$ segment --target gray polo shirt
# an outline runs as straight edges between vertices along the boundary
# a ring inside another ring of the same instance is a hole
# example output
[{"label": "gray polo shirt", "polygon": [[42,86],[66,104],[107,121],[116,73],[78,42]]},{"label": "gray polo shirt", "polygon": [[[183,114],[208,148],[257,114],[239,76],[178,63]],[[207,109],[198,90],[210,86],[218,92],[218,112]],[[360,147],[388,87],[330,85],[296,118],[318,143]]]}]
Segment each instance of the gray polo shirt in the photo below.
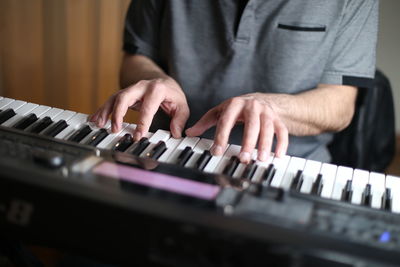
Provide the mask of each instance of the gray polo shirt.
[{"label": "gray polo shirt", "polygon": [[[378,10],[378,0],[250,0],[245,2],[237,0],[133,0],[127,14],[124,38],[124,50],[129,53],[146,55],[156,62],[181,85],[187,97],[191,113],[188,126],[192,126],[207,110],[232,97],[254,92],[295,94],[315,88],[320,84],[350,85],[366,88],[371,85],[375,70],[375,53],[377,38]],[[288,154],[327,162],[331,160],[326,146],[332,138],[332,132],[315,136],[300,137],[290,136]],[[238,126],[232,131],[230,143],[241,143],[242,128]],[[156,128],[160,127],[164,119],[157,117],[154,121]],[[212,136],[214,131],[210,131],[205,135]]]}]

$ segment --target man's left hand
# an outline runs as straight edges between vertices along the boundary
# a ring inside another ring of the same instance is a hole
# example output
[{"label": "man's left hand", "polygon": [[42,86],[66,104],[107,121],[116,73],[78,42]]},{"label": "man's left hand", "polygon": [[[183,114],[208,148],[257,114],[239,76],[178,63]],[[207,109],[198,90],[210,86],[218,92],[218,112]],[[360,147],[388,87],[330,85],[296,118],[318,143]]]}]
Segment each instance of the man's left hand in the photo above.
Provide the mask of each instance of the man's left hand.
[{"label": "man's left hand", "polygon": [[195,125],[185,131],[188,136],[197,136],[202,134],[211,127],[216,126],[216,130],[213,147],[211,149],[212,154],[217,156],[222,154],[228,143],[230,132],[237,122],[244,122],[244,132],[241,151],[239,157],[242,163],[247,163],[251,161],[253,151],[258,141],[258,159],[265,162],[270,154],[274,136],[275,134],[277,141],[275,153],[279,158],[286,154],[288,143],[288,130],[287,128],[275,110],[275,105],[260,93],[253,93],[240,96],[229,99],[208,111]]}]

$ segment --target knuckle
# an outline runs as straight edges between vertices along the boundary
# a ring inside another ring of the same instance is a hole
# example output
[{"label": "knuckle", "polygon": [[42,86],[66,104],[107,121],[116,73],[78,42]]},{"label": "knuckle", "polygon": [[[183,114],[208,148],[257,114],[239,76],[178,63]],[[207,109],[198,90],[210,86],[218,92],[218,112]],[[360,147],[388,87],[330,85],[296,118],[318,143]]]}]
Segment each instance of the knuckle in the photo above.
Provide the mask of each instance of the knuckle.
[{"label": "knuckle", "polygon": [[136,86],[146,86],[148,83],[149,82],[145,80],[141,80],[137,82],[137,83],[133,86],[129,88],[132,88]]},{"label": "knuckle", "polygon": [[256,108],[259,108],[261,104],[260,103],[258,99],[253,98],[249,100],[248,101],[250,106],[254,108],[252,109]]},{"label": "knuckle", "polygon": [[269,128],[273,127],[273,120],[270,118],[265,118],[263,121],[264,128]]},{"label": "knuckle", "polygon": [[152,92],[162,93],[165,92],[166,88],[167,88],[165,84],[162,80],[158,79],[154,80],[151,83],[152,86],[151,87]]},{"label": "knuckle", "polygon": [[261,119],[266,123],[270,124],[274,123],[274,122],[276,119],[274,115],[275,114],[271,114],[273,113],[266,111],[268,110],[263,109],[260,115]]},{"label": "knuckle", "polygon": [[242,99],[239,97],[234,97],[228,100],[228,105],[231,106],[235,106],[241,104],[242,104]]},{"label": "knuckle", "polygon": [[118,93],[115,97],[115,101],[113,102],[118,103],[119,103],[123,101],[127,96],[127,93],[124,91],[122,91]]}]

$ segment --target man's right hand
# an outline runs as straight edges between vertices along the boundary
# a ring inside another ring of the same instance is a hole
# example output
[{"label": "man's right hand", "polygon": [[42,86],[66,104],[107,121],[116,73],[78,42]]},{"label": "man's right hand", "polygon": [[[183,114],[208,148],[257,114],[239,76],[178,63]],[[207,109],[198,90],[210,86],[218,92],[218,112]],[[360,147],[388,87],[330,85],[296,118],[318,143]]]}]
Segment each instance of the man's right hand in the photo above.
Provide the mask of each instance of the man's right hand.
[{"label": "man's right hand", "polygon": [[123,119],[129,108],[139,111],[139,120],[133,136],[135,141],[139,140],[143,136],[147,133],[155,114],[160,107],[171,117],[170,130],[174,138],[180,138],[186,122],[190,114],[188,105],[183,91],[176,81],[171,78],[160,78],[162,79],[142,80],[114,94],[91,116],[90,121],[95,122],[98,127],[103,127],[111,114],[112,126],[111,128],[114,133],[121,130]]}]

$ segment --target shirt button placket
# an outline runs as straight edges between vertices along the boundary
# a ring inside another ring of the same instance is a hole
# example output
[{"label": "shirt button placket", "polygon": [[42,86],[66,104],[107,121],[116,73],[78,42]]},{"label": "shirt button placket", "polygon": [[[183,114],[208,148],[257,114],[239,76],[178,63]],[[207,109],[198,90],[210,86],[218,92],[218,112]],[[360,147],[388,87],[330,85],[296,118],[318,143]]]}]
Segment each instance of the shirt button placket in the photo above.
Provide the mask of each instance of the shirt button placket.
[{"label": "shirt button placket", "polygon": [[249,2],[245,8],[245,9],[240,20],[236,36],[236,38],[235,42],[238,43],[244,44],[248,44],[250,43],[252,30],[255,23],[254,5],[255,6],[254,0],[249,0]]}]

